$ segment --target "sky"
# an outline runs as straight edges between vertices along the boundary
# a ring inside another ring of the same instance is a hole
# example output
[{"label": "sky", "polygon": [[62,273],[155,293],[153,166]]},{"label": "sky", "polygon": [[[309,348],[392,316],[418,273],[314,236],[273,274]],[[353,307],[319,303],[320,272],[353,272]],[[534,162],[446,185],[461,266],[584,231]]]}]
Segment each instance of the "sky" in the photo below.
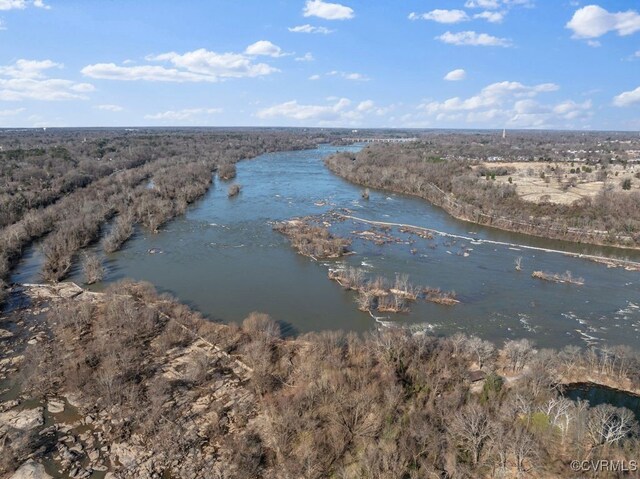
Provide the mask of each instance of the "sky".
[{"label": "sky", "polygon": [[575,0],[342,0],[338,3],[313,0],[0,0],[0,127],[191,126],[262,126],[515,129],[640,130],[640,2],[636,0],[600,0],[596,3]]}]

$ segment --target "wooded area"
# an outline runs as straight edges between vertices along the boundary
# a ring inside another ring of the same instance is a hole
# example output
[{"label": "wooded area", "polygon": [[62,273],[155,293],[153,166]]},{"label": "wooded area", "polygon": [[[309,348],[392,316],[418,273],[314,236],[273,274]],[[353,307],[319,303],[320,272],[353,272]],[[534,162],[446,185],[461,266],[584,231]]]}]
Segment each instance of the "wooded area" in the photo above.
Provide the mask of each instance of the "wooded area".
[{"label": "wooded area", "polygon": [[41,237],[45,260],[42,275],[45,280],[58,281],[65,277],[72,265],[77,252],[104,235],[104,250],[110,253],[118,250],[140,225],[154,232],[170,219],[184,212],[189,204],[201,197],[211,185],[213,173],[221,166],[226,179],[235,173],[235,162],[269,152],[313,147],[317,140],[308,135],[276,130],[246,132],[194,130],[185,131],[167,130],[130,131],[122,130],[62,130],[51,133],[33,130],[1,134],[0,142],[0,280],[7,280],[11,269],[20,258],[25,247]]},{"label": "wooded area", "polygon": [[[57,301],[45,316],[52,339],[29,346],[23,370],[25,389],[36,397],[50,398],[71,393],[81,403],[82,415],[93,417],[90,428],[112,452],[99,455],[128,458],[113,470],[135,478],[147,470],[179,477],[246,478],[315,478],[536,477],[567,477],[570,459],[635,459],[639,446],[637,422],[629,410],[572,401],[562,395],[560,385],[588,377],[636,389],[640,386],[640,358],[627,348],[539,350],[527,339],[507,341],[501,348],[479,338],[460,334],[443,339],[403,329],[384,329],[363,335],[322,331],[283,341],[279,325],[265,314],[252,313],[240,326],[215,324],[166,296],[158,296],[149,284],[122,283],[112,286],[106,295]],[[46,435],[9,429],[1,468],[8,472],[32,453],[36,458],[48,455],[47,441],[56,441],[55,430]],[[598,477],[619,477],[604,471]]]},{"label": "wooded area", "polygon": [[[495,175],[509,173],[492,171],[487,173],[475,167],[481,163],[469,150],[463,156],[451,152],[444,154],[444,147],[437,138],[413,143],[368,146],[359,153],[339,153],[328,158],[325,163],[335,173],[356,184],[419,196],[441,207],[457,218],[502,229],[545,237],[579,242],[631,247],[640,247],[640,191],[616,191],[604,189],[594,198],[584,198],[572,204],[558,204],[544,201],[537,203],[528,202],[519,197],[512,184],[492,181]],[[474,137],[470,135],[458,135],[458,143],[474,143]],[[601,155],[595,153],[592,162],[597,162]],[[606,168],[606,163],[598,163],[601,168]],[[505,147],[503,153],[511,151]],[[486,152],[481,158],[487,158]]]}]

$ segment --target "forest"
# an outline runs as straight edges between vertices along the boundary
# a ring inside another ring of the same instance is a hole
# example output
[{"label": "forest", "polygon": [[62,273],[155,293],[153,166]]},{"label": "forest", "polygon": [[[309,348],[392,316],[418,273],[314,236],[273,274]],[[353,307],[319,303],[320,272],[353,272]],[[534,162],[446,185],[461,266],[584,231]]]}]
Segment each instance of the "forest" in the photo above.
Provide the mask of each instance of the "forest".
[{"label": "forest", "polygon": [[256,130],[249,132],[226,130],[141,130],[77,130],[4,132],[0,136],[0,281],[8,281],[10,273],[26,247],[41,238],[45,261],[42,274],[45,281],[59,281],[65,277],[81,249],[104,236],[104,249],[109,253],[116,251],[132,236],[137,225],[154,232],[174,216],[184,213],[188,205],[202,196],[210,187],[213,175],[220,167],[223,178],[231,178],[235,173],[235,162],[268,152],[312,147],[323,139],[316,134],[291,133],[285,130]]},{"label": "forest", "polygon": [[[398,478],[571,477],[570,460],[635,460],[640,446],[637,421],[631,410],[567,399],[562,385],[589,378],[637,390],[640,385],[640,357],[626,347],[583,350],[570,346],[560,351],[538,349],[530,340],[510,340],[499,347],[487,341],[460,333],[446,339],[398,328],[374,330],[364,335],[336,332],[311,333],[283,340],[278,322],[264,314],[252,313],[239,325],[222,325],[205,319],[167,295],[158,295],[149,284],[125,282],[112,285],[104,295],[87,294],[51,301],[44,319],[42,340],[27,346],[21,372],[25,396],[50,403],[56,398],[67,397],[80,411],[82,434],[59,424],[29,431],[3,428],[4,446],[0,470],[10,472],[28,458],[55,458],[64,470],[85,471],[106,466],[119,477],[284,478]],[[603,470],[597,477],[621,477]]]}]

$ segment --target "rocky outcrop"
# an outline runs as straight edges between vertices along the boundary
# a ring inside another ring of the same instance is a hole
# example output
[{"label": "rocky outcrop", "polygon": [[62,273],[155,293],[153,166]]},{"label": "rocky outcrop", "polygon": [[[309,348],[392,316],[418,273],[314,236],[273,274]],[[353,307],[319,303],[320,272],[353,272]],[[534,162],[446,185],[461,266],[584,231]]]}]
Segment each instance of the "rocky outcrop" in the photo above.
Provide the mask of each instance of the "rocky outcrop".
[{"label": "rocky outcrop", "polygon": [[43,409],[42,407],[31,409],[27,409],[19,411],[15,410],[11,410],[1,413],[0,414],[0,424],[21,430],[31,430],[43,425],[44,424]]},{"label": "rocky outcrop", "polygon": [[46,473],[44,466],[32,460],[29,460],[22,465],[9,479],[54,479],[50,475]]}]

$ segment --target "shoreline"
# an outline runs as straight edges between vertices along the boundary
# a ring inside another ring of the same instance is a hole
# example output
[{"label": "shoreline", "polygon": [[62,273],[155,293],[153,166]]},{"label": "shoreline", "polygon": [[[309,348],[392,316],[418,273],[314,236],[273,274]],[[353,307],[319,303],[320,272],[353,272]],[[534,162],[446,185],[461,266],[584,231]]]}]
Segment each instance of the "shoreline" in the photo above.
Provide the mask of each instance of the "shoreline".
[{"label": "shoreline", "polygon": [[[565,234],[548,235],[550,231],[559,229],[553,225],[539,225],[517,222],[524,230],[509,226],[496,224],[496,222],[507,222],[514,223],[514,221],[503,217],[493,216],[477,211],[472,212],[479,218],[475,221],[470,215],[456,212],[455,210],[476,209],[472,204],[461,204],[452,199],[449,194],[429,182],[431,187],[437,190],[442,199],[438,200],[435,196],[426,193],[422,195],[405,191],[392,187],[384,188],[358,181],[342,175],[332,168],[325,158],[325,166],[335,175],[355,185],[419,198],[430,203],[435,206],[440,208],[453,218],[473,224],[508,232],[532,236],[549,240],[557,240],[577,244],[609,247],[636,252],[640,251],[640,246],[633,246],[614,243],[608,243],[596,238],[606,237],[609,233],[579,230],[572,228],[561,229]],[[571,239],[571,238],[582,235],[592,239],[588,241]],[[480,217],[488,219],[481,222]]]}]

